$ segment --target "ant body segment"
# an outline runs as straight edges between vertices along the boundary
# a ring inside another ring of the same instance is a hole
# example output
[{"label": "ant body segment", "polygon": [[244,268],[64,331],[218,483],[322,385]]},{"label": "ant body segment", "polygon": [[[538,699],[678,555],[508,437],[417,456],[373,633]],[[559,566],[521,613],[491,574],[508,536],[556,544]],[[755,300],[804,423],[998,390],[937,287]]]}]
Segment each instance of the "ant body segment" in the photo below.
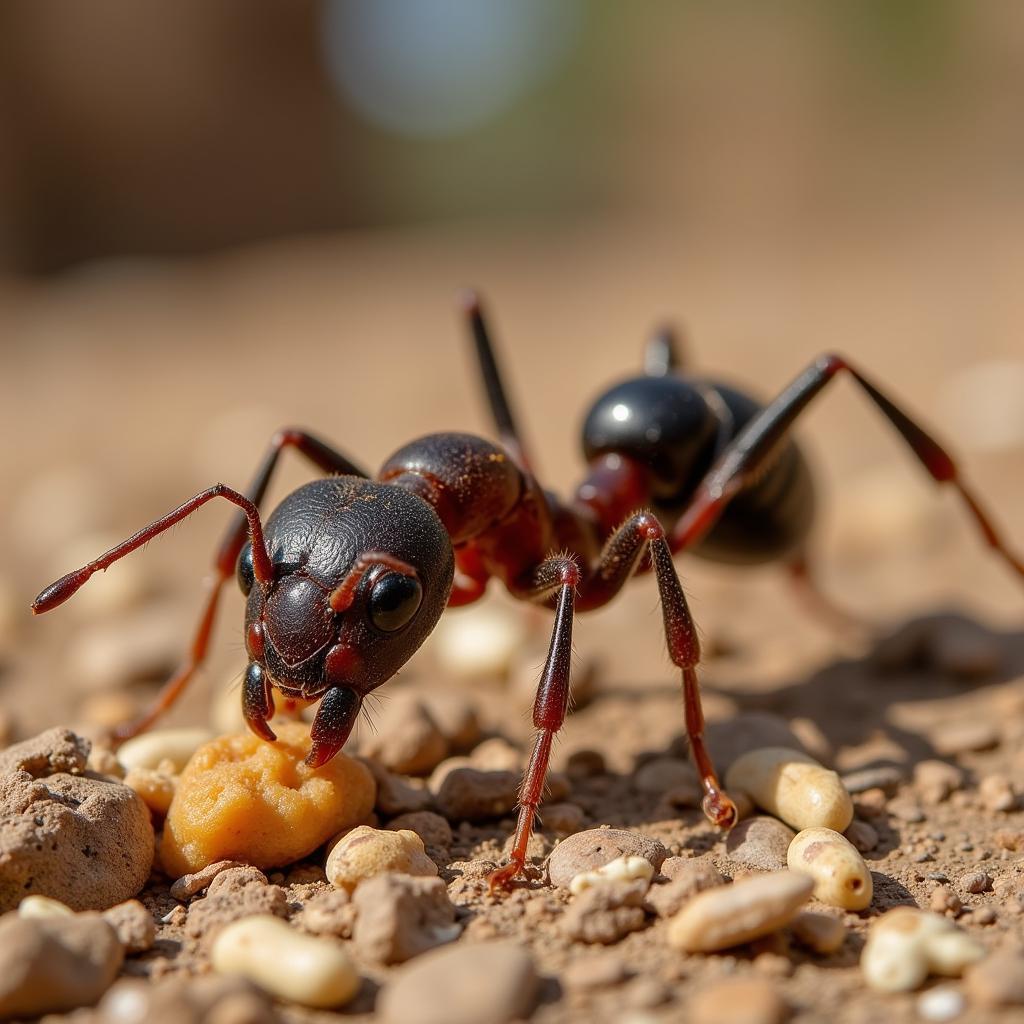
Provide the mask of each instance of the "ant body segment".
[{"label": "ant body segment", "polygon": [[[735,824],[737,809],[721,787],[704,742],[698,675],[700,644],[672,558],[683,551],[719,561],[750,564],[781,561],[808,584],[804,543],[814,518],[814,490],[809,468],[788,431],[805,407],[841,372],[849,373],[891,423],[934,479],[958,490],[988,544],[1023,578],[1024,565],[1005,544],[945,450],[849,362],[836,354],[819,357],[767,406],[722,383],[682,372],[674,339],[665,331],[648,343],[644,374],[613,386],[595,401],[582,428],[588,474],[567,503],[539,487],[504,390],[480,304],[472,294],[464,304],[500,444],[462,433],[437,433],[414,440],[392,455],[375,478],[305,430],[285,429],[275,435],[246,495],[217,483],[91,562],[48,586],[33,602],[33,613],[47,612],[69,598],[91,577],[214,499],[224,497],[241,509],[215,558],[215,572],[189,655],[146,716],[116,732],[121,741],[144,730],[177,698],[206,655],[220,592],[234,574],[246,596],[245,635],[249,660],[242,691],[243,714],[252,731],[270,742],[275,689],[288,700],[321,701],[311,728],[310,767],[325,764],[344,746],[366,695],[390,679],[427,638],[446,607],[473,603],[496,576],[516,598],[553,605],[556,618],[533,709],[536,742],[519,793],[518,819],[509,862],[490,877],[493,889],[525,872],[528,842],[543,792],[552,742],[567,713],[574,614],[608,604],[638,570],[655,572],[669,653],[681,675],[686,730],[704,791],[703,811],[721,829]],[[285,448],[294,448],[327,475],[292,492],[264,522],[258,509]]]}]

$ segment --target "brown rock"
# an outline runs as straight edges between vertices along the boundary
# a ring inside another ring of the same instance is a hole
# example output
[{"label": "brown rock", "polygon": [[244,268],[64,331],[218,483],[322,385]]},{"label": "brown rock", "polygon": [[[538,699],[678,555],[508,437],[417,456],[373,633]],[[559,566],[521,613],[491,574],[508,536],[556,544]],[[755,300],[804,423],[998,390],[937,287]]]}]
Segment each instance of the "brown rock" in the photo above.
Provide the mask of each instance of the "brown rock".
[{"label": "brown rock", "polygon": [[388,830],[408,830],[416,833],[427,847],[432,846],[446,849],[451,846],[453,839],[452,831],[447,819],[433,812],[424,810],[415,812],[405,813],[393,818],[387,825]]},{"label": "brown rock", "polygon": [[315,896],[306,903],[296,920],[300,927],[309,932],[320,935],[331,935],[343,938],[351,938],[354,929],[356,910],[347,889],[331,889]]},{"label": "brown rock", "polygon": [[714,983],[696,994],[690,1002],[690,1021],[694,1024],[783,1024],[790,1016],[790,1008],[772,981],[761,978],[736,978]]},{"label": "brown rock", "polygon": [[426,810],[433,803],[433,798],[429,790],[422,786],[415,786],[406,779],[387,770],[384,766],[369,758],[361,760],[372,773],[377,784],[377,791],[375,807],[382,815],[391,816]]},{"label": "brown rock", "polygon": [[739,864],[758,871],[778,871],[787,868],[787,851],[796,833],[783,823],[770,816],[757,816],[741,822],[726,837],[726,848],[729,858]]},{"label": "brown rock", "polygon": [[85,770],[92,744],[86,739],[63,727],[54,727],[36,736],[11,746],[0,752],[0,775],[23,770],[36,779],[58,773],[77,774]]},{"label": "brown rock", "polygon": [[247,866],[223,870],[211,881],[206,896],[189,905],[185,933],[207,948],[223,926],[241,918],[258,914],[270,914],[281,917],[287,916],[288,906],[285,891],[278,885],[269,885],[265,875],[256,868]]},{"label": "brown rock", "polygon": [[964,781],[964,771],[957,766],[938,760],[923,760],[916,765],[914,771],[914,783],[926,803],[934,804],[944,801],[954,792],[962,788]]},{"label": "brown rock", "polygon": [[961,876],[959,880],[960,887],[965,891],[972,894],[979,894],[985,892],[991,891],[993,887],[991,877],[984,871],[977,871],[975,872],[969,872]]},{"label": "brown rock", "polygon": [[879,840],[878,832],[872,825],[859,819],[854,819],[843,833],[856,849],[862,854],[873,850],[878,846]]},{"label": "brown rock", "polygon": [[401,963],[456,938],[461,929],[455,922],[455,909],[450,901],[444,882],[439,878],[429,878],[387,873],[367,880],[356,889],[353,900],[357,914],[353,936],[355,944],[360,953],[372,961],[383,964]]},{"label": "brown rock", "polygon": [[1010,781],[1006,776],[1000,774],[986,775],[979,783],[978,791],[982,802],[987,810],[1001,813],[1015,810],[1019,803],[1019,798]]},{"label": "brown rock", "polygon": [[0,1017],[36,1017],[44,1014],[64,1012],[94,1004],[112,983],[123,961],[124,951],[112,927],[97,913],[85,913],[70,917],[25,919],[13,914],[0,920]]},{"label": "brown rock", "polygon": [[530,956],[517,946],[507,942],[482,942],[469,945],[457,944],[428,952],[402,969],[384,991],[378,1002],[378,1011],[386,1024],[508,1024],[515,1019],[527,1017],[535,1002],[539,980]]},{"label": "brown rock", "polygon": [[[135,896],[145,884],[153,862],[154,838],[149,812],[139,796],[117,781],[59,773],[36,779],[21,769],[0,776],[0,910],[11,909],[28,893],[54,897],[76,910],[103,909]],[[39,769],[47,762],[39,761],[34,763]]]},{"label": "brown rock", "polygon": [[543,827],[556,833],[567,835],[577,832],[583,825],[585,818],[584,811],[578,805],[571,803],[554,803],[542,805],[541,814]]},{"label": "brown rock", "polygon": [[596,869],[622,856],[641,856],[648,860],[657,872],[669,853],[658,840],[638,832],[602,828],[576,833],[561,842],[552,853],[548,863],[548,868],[551,884],[560,888],[567,888],[573,877],[581,872]]},{"label": "brown rock", "polygon": [[516,807],[520,776],[516,771],[481,771],[467,767],[459,767],[447,774],[437,793],[436,802],[439,810],[451,821],[464,821],[479,822],[501,817],[511,812]]},{"label": "brown rock", "polygon": [[114,930],[118,938],[128,954],[135,954],[147,951],[154,945],[156,934],[156,923],[148,910],[137,900],[132,899],[117,905],[103,912],[103,918]]},{"label": "brown rock", "polygon": [[170,887],[170,894],[173,898],[183,902],[207,887],[220,873],[231,868],[248,866],[237,861],[223,860],[209,865],[197,872],[185,875],[177,879]]}]

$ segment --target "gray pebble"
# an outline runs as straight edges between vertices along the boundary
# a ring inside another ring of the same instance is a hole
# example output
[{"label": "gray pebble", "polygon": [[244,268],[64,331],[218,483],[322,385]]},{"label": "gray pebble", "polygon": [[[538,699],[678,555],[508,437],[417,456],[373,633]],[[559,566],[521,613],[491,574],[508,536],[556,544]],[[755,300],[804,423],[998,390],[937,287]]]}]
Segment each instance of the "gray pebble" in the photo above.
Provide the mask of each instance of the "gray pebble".
[{"label": "gray pebble", "polygon": [[436,795],[436,804],[441,813],[451,821],[464,821],[479,822],[501,817],[509,813],[516,807],[520,776],[516,771],[481,771],[468,767],[458,767],[447,774]]},{"label": "gray pebble", "polygon": [[796,833],[784,824],[773,817],[761,815],[742,821],[726,837],[726,848],[729,858],[739,864],[760,871],[778,871],[787,869],[787,852]]},{"label": "gray pebble", "polygon": [[357,914],[353,936],[355,945],[361,955],[372,961],[382,964],[402,963],[435,947],[454,940],[462,929],[455,922],[455,909],[450,900],[444,882],[438,877],[416,877],[392,873],[385,873],[368,879],[358,886],[353,896],[353,904]]}]

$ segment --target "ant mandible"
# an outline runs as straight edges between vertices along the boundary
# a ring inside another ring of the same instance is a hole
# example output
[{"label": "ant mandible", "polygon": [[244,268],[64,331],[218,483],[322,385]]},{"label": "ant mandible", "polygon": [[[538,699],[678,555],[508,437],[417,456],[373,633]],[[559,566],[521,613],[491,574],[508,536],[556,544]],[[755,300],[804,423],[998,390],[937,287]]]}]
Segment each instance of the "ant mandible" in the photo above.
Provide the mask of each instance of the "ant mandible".
[{"label": "ant mandible", "polygon": [[[786,562],[797,578],[809,583],[804,543],[814,516],[814,492],[807,464],[788,432],[800,413],[842,371],[850,375],[897,430],[935,481],[952,485],[963,499],[987,542],[1022,577],[1024,564],[1008,549],[945,450],[847,360],[831,353],[818,358],[767,406],[720,382],[683,373],[672,333],[663,331],[648,344],[643,375],[610,387],[592,406],[583,426],[583,447],[590,471],[568,503],[539,487],[508,402],[479,301],[470,293],[464,304],[500,445],[462,432],[429,434],[397,450],[373,479],[337,450],[303,430],[285,429],[275,435],[246,495],[218,483],[41,592],[31,610],[43,614],[69,598],[92,576],[220,496],[242,509],[216,555],[215,571],[190,653],[145,717],[116,731],[119,741],[141,732],[175,701],[207,653],[219,595],[226,580],[236,574],[246,599],[245,634],[249,660],[242,691],[243,714],[254,734],[273,742],[274,688],[290,701],[319,701],[306,763],[315,768],[329,761],[346,743],[366,695],[391,678],[425,640],[446,608],[478,600],[494,576],[517,598],[554,605],[554,626],[532,713],[537,739],[520,789],[518,819],[509,861],[490,876],[493,889],[525,872],[528,842],[543,792],[552,742],[565,717],[569,693],[573,614],[606,605],[637,571],[654,570],[669,654],[681,673],[686,730],[704,791],[703,810],[712,823],[727,830],[736,822],[736,807],[721,787],[705,745],[697,671],[700,655],[697,633],[672,558],[682,551],[730,563]],[[282,451],[290,446],[329,476],[307,484],[286,497],[264,524],[258,511]]]}]

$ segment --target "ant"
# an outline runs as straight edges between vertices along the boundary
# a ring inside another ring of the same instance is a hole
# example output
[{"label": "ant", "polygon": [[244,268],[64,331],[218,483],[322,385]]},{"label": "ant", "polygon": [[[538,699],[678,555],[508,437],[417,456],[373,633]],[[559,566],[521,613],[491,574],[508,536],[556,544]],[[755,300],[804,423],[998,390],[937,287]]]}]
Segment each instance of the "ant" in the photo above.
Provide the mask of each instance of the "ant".
[{"label": "ant", "polygon": [[[544,788],[552,742],[568,710],[573,615],[608,604],[636,572],[655,572],[670,657],[681,673],[686,730],[704,792],[702,811],[720,829],[735,825],[737,808],[721,787],[706,746],[697,671],[700,655],[697,634],[672,557],[684,551],[721,562],[756,564],[780,560],[809,584],[804,542],[813,521],[814,493],[810,469],[788,432],[803,410],[841,372],[851,376],[892,424],[936,482],[956,488],[989,545],[1023,578],[1024,563],[1011,553],[944,448],[846,359],[830,353],[815,360],[767,406],[718,381],[683,373],[673,333],[661,331],[647,345],[644,374],[610,387],[592,405],[581,431],[589,472],[568,503],[541,488],[533,472],[504,388],[480,302],[471,292],[463,303],[500,445],[466,433],[436,433],[412,441],[390,456],[375,479],[335,449],[302,429],[284,429],[276,434],[245,495],[219,482],[43,591],[31,606],[34,613],[48,612],[69,598],[97,571],[105,569],[215,498],[225,498],[241,510],[219,549],[210,588],[189,655],[144,717],[115,731],[118,741],[140,733],[174,702],[205,657],[223,584],[235,574],[246,598],[245,639],[249,660],[242,691],[243,714],[252,732],[270,742],[275,688],[288,702],[319,700],[306,763],[314,769],[332,759],[348,739],[366,695],[391,678],[428,637],[446,607],[476,602],[494,576],[517,598],[554,606],[554,628],[532,711],[537,740],[520,788],[518,817],[509,862],[491,874],[491,888],[503,887],[526,871],[527,845]],[[293,447],[326,475],[288,495],[263,523],[259,509],[281,453]]]}]

